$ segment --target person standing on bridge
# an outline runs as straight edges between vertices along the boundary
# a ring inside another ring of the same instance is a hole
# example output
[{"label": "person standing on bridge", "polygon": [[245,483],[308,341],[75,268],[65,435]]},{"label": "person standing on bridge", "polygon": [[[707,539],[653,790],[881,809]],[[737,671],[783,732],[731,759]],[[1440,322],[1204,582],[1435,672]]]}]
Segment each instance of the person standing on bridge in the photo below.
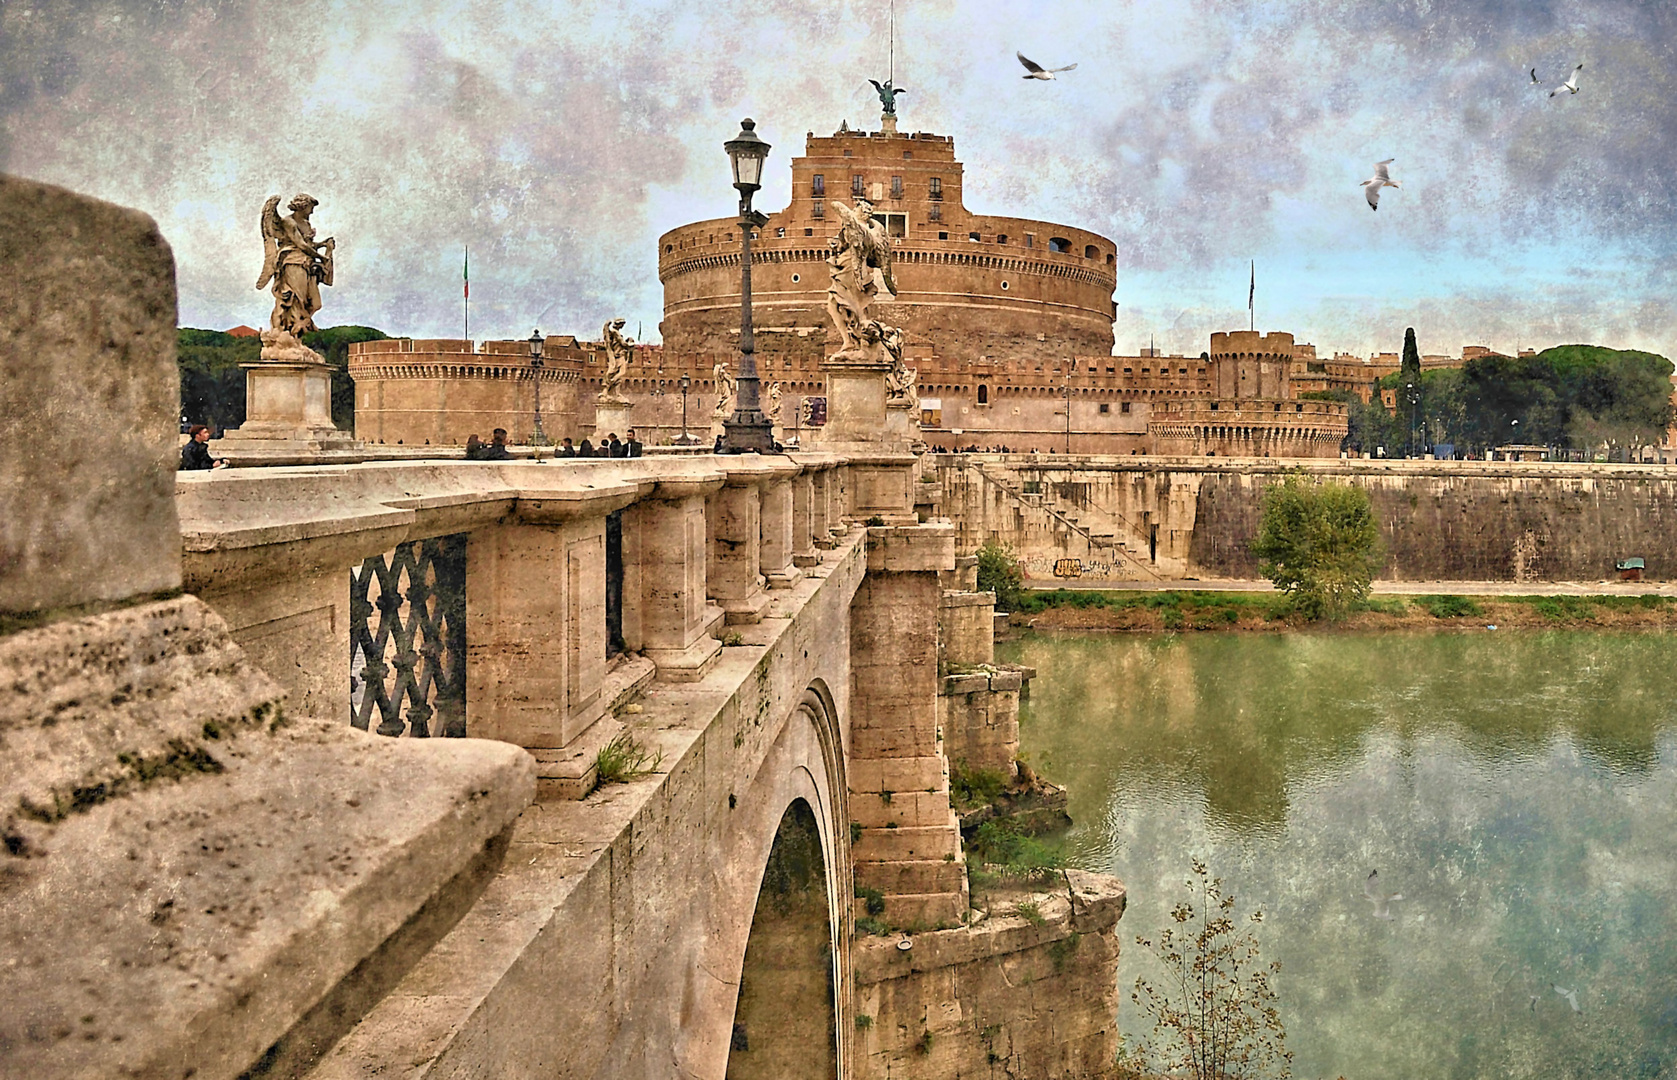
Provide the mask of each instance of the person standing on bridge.
[{"label": "person standing on bridge", "polygon": [[179,471],[198,471],[226,467],[226,459],[213,459],[206,446],[210,436],[209,427],[199,424],[190,426],[189,433],[189,441],[182,447]]}]

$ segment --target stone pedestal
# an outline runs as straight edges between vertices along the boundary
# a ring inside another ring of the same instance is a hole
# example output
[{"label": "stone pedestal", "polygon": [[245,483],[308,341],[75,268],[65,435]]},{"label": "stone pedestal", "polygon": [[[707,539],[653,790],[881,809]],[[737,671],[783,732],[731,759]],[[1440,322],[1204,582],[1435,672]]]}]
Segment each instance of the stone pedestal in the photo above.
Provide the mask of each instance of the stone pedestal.
[{"label": "stone pedestal", "polygon": [[331,417],[331,366],[285,331],[262,331],[263,345],[260,362],[240,365],[246,374],[246,418],[239,428],[227,432],[212,450],[244,458],[268,452],[289,455],[301,450],[344,450],[356,446],[353,436],[336,428]]},{"label": "stone pedestal", "polygon": [[600,399],[595,402],[595,423],[593,439],[597,446],[607,434],[615,433],[626,442],[626,432],[631,425],[630,416],[633,404],[624,400],[612,400]]},{"label": "stone pedestal", "polygon": [[[892,446],[896,438],[887,433],[886,376],[891,366],[881,350],[878,356],[869,358],[835,355],[826,359],[822,365],[827,377],[828,422],[820,431],[821,448],[836,448],[849,445]],[[902,438],[901,445],[906,450],[907,440]]]},{"label": "stone pedestal", "polygon": [[923,444],[917,402],[909,399],[888,399],[885,406],[884,441],[893,446],[907,448],[916,448]]}]

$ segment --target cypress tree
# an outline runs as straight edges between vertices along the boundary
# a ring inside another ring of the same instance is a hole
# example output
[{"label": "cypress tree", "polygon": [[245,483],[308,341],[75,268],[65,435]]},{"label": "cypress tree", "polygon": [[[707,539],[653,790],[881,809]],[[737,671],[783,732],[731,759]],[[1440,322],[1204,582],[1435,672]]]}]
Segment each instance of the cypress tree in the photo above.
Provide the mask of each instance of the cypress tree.
[{"label": "cypress tree", "polygon": [[1420,382],[1421,364],[1414,328],[1407,328],[1406,332],[1401,364],[1400,374],[1405,385],[1412,383],[1419,386]]}]

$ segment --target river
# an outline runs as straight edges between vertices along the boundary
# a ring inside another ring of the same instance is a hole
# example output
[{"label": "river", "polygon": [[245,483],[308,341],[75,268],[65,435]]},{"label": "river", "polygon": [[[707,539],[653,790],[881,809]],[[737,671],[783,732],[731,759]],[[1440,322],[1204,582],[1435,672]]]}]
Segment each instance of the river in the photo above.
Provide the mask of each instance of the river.
[{"label": "river", "polygon": [[[998,659],[1039,669],[1021,716],[1022,752],[1044,775],[1067,786],[1075,825],[1066,840],[1073,864],[1118,875],[1130,889],[1123,929],[1121,1028],[1128,1042],[1147,1030],[1128,990],[1155,962],[1133,939],[1164,927],[1194,857],[1203,858],[1244,910],[1261,906],[1263,955],[1283,963],[1277,986],[1297,1077],[1391,1080],[1485,1077],[1677,1077],[1677,634],[1481,631],[1473,633],[1104,634],[1034,633],[998,646]],[[1375,868],[1393,900],[1389,922],[1375,918],[1363,882]]]}]

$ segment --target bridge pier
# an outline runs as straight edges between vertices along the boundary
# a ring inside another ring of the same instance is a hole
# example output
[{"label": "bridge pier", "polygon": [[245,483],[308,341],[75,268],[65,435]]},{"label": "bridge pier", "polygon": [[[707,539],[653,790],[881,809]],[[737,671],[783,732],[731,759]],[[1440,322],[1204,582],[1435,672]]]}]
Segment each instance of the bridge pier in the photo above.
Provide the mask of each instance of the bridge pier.
[{"label": "bridge pier", "polygon": [[[967,882],[957,819],[950,805],[947,770],[937,721],[938,573],[954,566],[954,529],[947,525],[869,529],[869,572],[851,606],[851,667],[853,687],[849,781],[851,813],[861,832],[853,850],[857,889],[876,889],[884,894],[884,915],[892,925],[928,929],[960,925],[967,911]],[[865,899],[858,903],[858,917],[870,918]]]}]

